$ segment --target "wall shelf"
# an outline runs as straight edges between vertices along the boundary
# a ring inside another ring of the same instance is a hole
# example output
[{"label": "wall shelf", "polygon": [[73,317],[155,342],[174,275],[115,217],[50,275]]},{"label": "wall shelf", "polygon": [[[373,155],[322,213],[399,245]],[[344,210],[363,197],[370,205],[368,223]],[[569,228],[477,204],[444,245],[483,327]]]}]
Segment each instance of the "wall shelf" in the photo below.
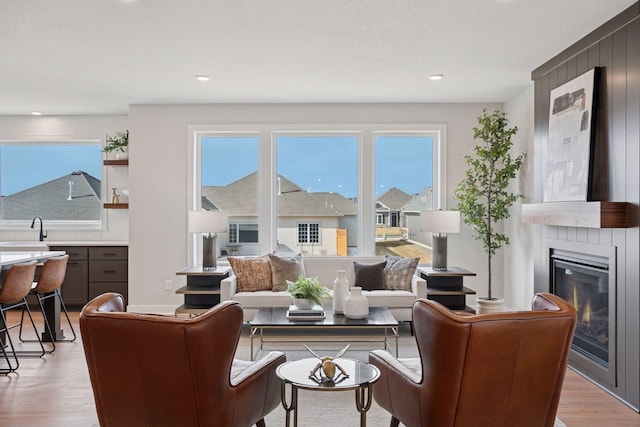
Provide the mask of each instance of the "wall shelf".
[{"label": "wall shelf", "polygon": [[629,227],[628,212],[629,204],[626,202],[613,202],[594,201],[590,202],[560,202],[529,204],[522,204],[522,219],[523,223],[574,227],[593,228],[624,228]]},{"label": "wall shelf", "polygon": [[104,203],[103,205],[104,209],[128,209],[129,205],[128,203]]},{"label": "wall shelf", "polygon": [[104,160],[103,163],[106,166],[126,166],[129,164],[128,159],[120,159],[116,160],[114,159],[112,160]]}]

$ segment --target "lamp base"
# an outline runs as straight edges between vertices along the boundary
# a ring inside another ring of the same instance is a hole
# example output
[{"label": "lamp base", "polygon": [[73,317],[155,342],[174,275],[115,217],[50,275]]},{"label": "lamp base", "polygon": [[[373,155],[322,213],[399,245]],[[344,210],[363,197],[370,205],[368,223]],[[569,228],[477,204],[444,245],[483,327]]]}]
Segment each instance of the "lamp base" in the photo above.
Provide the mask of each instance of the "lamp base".
[{"label": "lamp base", "polygon": [[215,234],[203,234],[203,255],[202,264],[203,270],[215,270],[217,267],[216,244],[216,238]]},{"label": "lamp base", "polygon": [[434,233],[432,237],[432,269],[438,271],[447,271],[447,238],[446,234],[436,234]]}]

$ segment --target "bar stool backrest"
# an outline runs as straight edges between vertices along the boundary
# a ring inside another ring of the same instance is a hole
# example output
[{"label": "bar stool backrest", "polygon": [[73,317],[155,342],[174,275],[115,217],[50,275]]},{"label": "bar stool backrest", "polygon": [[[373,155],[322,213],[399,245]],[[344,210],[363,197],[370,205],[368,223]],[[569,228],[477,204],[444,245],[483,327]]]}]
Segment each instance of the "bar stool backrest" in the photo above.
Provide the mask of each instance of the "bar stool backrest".
[{"label": "bar stool backrest", "polygon": [[42,268],[36,287],[32,290],[39,293],[45,293],[52,292],[60,288],[64,280],[69,256],[68,254],[62,256],[50,258],[46,260]]},{"label": "bar stool backrest", "polygon": [[16,264],[12,265],[7,271],[0,290],[0,303],[7,304],[21,300],[27,296],[31,289],[35,275],[37,261],[34,260],[29,262]]}]

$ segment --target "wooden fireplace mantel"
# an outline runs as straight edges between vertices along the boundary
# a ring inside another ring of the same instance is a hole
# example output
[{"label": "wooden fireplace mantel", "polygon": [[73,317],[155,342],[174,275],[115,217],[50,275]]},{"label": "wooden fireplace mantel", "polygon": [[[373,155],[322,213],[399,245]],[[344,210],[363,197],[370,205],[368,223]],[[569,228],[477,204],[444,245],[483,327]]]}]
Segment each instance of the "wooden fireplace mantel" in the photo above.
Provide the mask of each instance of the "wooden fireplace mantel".
[{"label": "wooden fireplace mantel", "polygon": [[522,204],[522,219],[524,223],[574,227],[595,228],[625,228],[629,226],[628,221],[628,208],[629,204],[626,202],[615,202],[593,201],[591,202],[558,202],[527,204]]}]

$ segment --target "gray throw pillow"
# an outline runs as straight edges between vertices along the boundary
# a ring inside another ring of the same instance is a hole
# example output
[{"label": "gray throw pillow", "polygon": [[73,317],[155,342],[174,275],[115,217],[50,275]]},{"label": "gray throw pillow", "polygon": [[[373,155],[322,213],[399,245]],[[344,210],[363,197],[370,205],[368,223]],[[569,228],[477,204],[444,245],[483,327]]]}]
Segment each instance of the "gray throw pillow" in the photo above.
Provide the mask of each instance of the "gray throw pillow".
[{"label": "gray throw pillow", "polygon": [[384,288],[391,290],[411,290],[411,281],[419,262],[420,258],[410,258],[392,257],[384,257],[387,259],[385,268],[384,269]]},{"label": "gray throw pillow", "polygon": [[384,289],[384,279],[383,272],[387,262],[385,261],[375,264],[361,264],[357,262],[354,262],[354,268],[355,282],[354,286],[360,287],[364,290],[380,290]]},{"label": "gray throw pillow", "polygon": [[305,276],[305,272],[302,258],[299,254],[294,257],[282,257],[272,254],[268,254],[271,266],[272,280],[272,291],[287,291],[287,280],[294,282],[297,280],[300,275]]}]

